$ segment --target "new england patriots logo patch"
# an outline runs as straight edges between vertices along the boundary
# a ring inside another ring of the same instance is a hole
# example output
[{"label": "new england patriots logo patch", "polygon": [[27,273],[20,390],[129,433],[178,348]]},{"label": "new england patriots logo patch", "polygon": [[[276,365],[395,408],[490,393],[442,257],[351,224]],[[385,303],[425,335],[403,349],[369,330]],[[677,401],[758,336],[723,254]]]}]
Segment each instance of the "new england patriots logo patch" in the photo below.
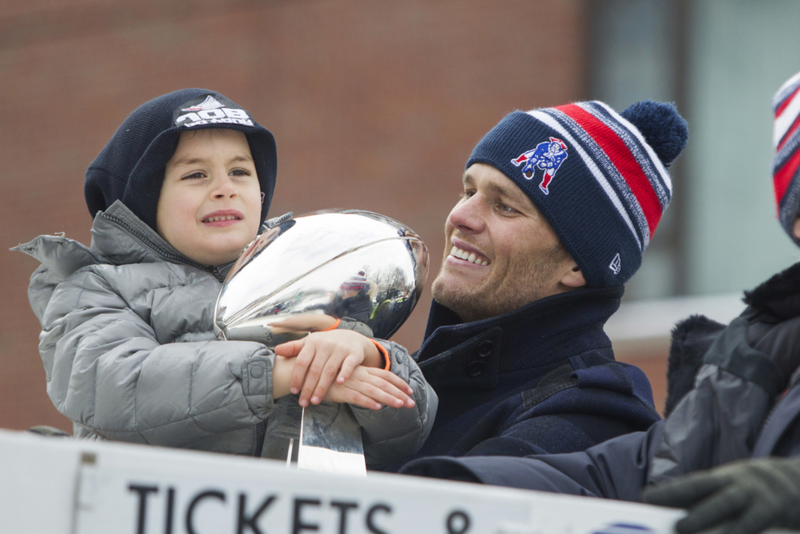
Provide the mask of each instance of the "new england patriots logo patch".
[{"label": "new england patriots logo patch", "polygon": [[546,195],[549,195],[549,186],[557,171],[563,162],[567,157],[567,147],[563,141],[554,137],[549,137],[550,141],[540,142],[533,150],[527,151],[511,161],[517,168],[524,163],[521,171],[526,179],[531,180],[533,177],[537,168],[544,171],[542,181],[539,185],[540,190]]}]

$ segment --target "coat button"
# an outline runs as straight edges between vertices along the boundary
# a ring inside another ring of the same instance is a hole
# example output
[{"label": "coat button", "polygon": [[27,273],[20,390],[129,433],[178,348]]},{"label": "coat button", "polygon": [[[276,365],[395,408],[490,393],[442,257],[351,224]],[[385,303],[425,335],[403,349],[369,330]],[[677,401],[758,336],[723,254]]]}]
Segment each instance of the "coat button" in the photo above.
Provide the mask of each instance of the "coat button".
[{"label": "coat button", "polygon": [[478,357],[485,358],[491,355],[493,351],[493,346],[494,346],[493,342],[489,340],[485,340],[478,345],[477,350]]},{"label": "coat button", "polygon": [[486,368],[486,364],[482,361],[476,360],[471,362],[467,366],[467,374],[472,377],[476,377],[482,375]]},{"label": "coat button", "polygon": [[261,366],[255,365],[250,368],[250,375],[254,378],[259,378],[263,376],[264,370]]}]

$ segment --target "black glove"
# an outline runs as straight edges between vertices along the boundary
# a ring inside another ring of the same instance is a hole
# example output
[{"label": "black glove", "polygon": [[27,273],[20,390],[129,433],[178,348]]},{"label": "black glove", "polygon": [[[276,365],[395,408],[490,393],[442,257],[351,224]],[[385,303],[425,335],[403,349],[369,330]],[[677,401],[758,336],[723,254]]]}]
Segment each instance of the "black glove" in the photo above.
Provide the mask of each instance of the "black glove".
[{"label": "black glove", "polygon": [[707,471],[701,471],[686,475],[645,490],[642,497],[645,503],[689,509],[687,516],[677,522],[676,529],[679,534],[691,534],[714,527],[725,527],[721,534],[756,534],[768,528],[777,527],[800,530],[800,457],[787,458],[769,458],[738,461]]}]

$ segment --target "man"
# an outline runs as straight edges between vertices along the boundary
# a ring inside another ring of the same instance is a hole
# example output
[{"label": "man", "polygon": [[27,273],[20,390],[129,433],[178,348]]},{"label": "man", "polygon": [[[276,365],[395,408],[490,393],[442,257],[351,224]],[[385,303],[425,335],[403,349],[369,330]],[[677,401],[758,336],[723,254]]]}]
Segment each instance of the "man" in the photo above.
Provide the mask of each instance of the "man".
[{"label": "man", "polygon": [[482,455],[524,456],[529,454],[580,451],[617,435],[647,428],[658,419],[648,381],[639,368],[616,362],[602,324],[617,310],[625,283],[640,266],[643,252],[671,198],[671,184],[666,168],[683,150],[688,136],[686,124],[671,105],[646,101],[635,104],[620,114],[601,102],[587,102],[509,114],[478,143],[468,161],[463,178],[463,196],[446,219],[446,248],[442,267],[431,288],[434,297],[425,336],[416,357],[425,376],[440,398],[433,430],[416,457]]},{"label": "man", "polygon": [[[689,513],[675,525],[679,534],[693,534],[709,529],[723,528],[725,534],[755,534],[769,528],[800,529],[800,427],[797,423],[800,412],[800,262],[745,293],[746,311],[722,330],[697,315],[677,326],[670,357],[670,388],[677,398],[667,400],[674,407],[664,423],[655,424],[647,431],[618,437],[582,452],[525,458],[425,458],[404,466],[405,473],[533,489],[645,502],[689,508]],[[773,100],[775,119],[773,180],[780,223],[792,240],[800,247],[800,72],[780,87]],[[684,396],[679,383],[684,372],[679,365],[689,365],[694,385]],[[691,353],[700,356],[703,366],[695,365]]]},{"label": "man", "polygon": [[[522,456],[531,454],[582,451],[609,438],[647,428],[660,418],[653,405],[649,381],[637,367],[616,362],[602,324],[618,309],[624,284],[640,266],[643,252],[671,198],[671,183],[666,168],[683,150],[688,136],[686,124],[672,105],[643,101],[619,114],[601,102],[587,102],[509,114],[478,143],[467,163],[463,181],[463,196],[447,218],[444,263],[432,287],[434,298],[423,344],[415,356],[426,378],[440,399],[432,432],[414,457],[482,455]],[[347,352],[327,343],[330,335],[322,331],[292,343],[298,360],[295,366],[300,403],[314,402],[312,387],[299,388],[308,357],[321,351],[337,354]],[[311,384],[320,370],[309,369]]]}]

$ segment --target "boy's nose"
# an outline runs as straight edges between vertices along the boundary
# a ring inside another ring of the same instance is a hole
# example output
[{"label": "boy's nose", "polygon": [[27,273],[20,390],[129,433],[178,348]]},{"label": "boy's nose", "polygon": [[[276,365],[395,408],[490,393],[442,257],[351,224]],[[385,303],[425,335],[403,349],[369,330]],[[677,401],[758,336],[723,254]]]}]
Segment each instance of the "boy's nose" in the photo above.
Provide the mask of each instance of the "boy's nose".
[{"label": "boy's nose", "polygon": [[214,182],[213,194],[214,198],[231,198],[237,195],[238,191],[233,182],[227,174],[223,174],[215,179]]}]

